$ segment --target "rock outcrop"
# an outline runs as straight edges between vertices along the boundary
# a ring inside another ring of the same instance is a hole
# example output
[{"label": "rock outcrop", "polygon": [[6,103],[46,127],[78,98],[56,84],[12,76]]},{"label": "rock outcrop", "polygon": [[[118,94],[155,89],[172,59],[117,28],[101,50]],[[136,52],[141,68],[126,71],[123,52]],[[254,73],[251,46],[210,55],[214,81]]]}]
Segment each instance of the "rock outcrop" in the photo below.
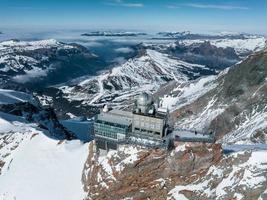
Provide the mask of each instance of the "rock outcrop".
[{"label": "rock outcrop", "polygon": [[123,146],[117,151],[111,151],[104,155],[98,155],[92,142],[89,146],[89,155],[84,168],[83,175],[84,190],[87,194],[86,199],[91,200],[110,199],[114,200],[127,199],[139,200],[144,199],[171,200],[190,199],[188,200],[202,199],[200,200],[221,199],[225,200],[234,199],[241,199],[246,200],[266,198],[267,168],[265,161],[258,157],[265,156],[264,152],[260,152],[242,151],[238,153],[233,153],[223,154],[220,144],[186,143],[180,142],[175,144],[176,148],[169,152],[159,149],[149,150],[131,146]]},{"label": "rock outcrop", "polygon": [[88,193],[88,199],[122,199],[128,197],[135,199],[166,199],[167,196],[170,190],[178,184],[186,184],[195,180],[204,175],[211,165],[215,165],[220,161],[222,154],[221,148],[219,144],[204,144],[178,143],[176,149],[171,152],[159,149],[149,150],[138,147],[126,146],[121,147],[118,151],[111,151],[105,156],[99,156],[94,150],[93,144],[90,145],[89,150],[89,156],[85,166],[83,178],[85,191]]}]

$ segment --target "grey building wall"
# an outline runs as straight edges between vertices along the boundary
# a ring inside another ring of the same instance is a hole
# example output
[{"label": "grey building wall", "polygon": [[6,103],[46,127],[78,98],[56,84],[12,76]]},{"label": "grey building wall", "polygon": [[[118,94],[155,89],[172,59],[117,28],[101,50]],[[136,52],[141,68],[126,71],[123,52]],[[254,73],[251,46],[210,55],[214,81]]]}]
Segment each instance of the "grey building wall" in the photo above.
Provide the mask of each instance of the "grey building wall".
[{"label": "grey building wall", "polygon": [[132,129],[133,134],[134,132],[146,134],[156,137],[160,137],[160,138],[164,137],[164,131],[165,123],[166,125],[165,119],[149,116],[137,114],[133,114]]}]

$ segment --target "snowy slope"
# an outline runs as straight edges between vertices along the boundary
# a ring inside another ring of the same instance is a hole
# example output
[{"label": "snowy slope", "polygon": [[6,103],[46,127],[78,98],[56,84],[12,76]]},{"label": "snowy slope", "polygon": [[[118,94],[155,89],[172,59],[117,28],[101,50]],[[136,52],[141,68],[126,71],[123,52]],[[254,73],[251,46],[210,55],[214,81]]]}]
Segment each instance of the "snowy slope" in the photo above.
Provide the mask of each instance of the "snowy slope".
[{"label": "snowy slope", "polygon": [[[56,135],[58,130],[62,135],[64,139],[65,130],[58,123],[54,115],[30,104],[33,99],[31,95],[24,93],[8,90],[1,90],[0,123],[0,200],[23,199],[27,200],[32,199],[53,199],[57,200],[62,199],[67,199],[71,200],[76,199],[83,199],[83,187],[81,179],[83,166],[87,156],[87,144],[84,144],[77,140],[68,141],[52,139]],[[19,115],[21,111],[24,115]]]},{"label": "snowy slope", "polygon": [[217,76],[213,75],[215,76],[208,76],[192,81],[190,81],[174,89],[170,95],[164,95],[161,99],[162,108],[163,107],[167,108],[171,111],[182,107],[191,103],[217,86]]},{"label": "snowy slope", "polygon": [[[83,198],[83,193],[81,177],[83,167],[87,154],[87,145],[77,141],[64,142],[60,143],[47,137],[39,130],[29,125],[15,123],[11,125],[10,122],[6,122],[10,127],[9,133],[3,133],[1,128],[0,141],[0,160],[5,163],[0,174],[0,199],[3,200],[19,199],[23,200],[38,199],[53,199],[57,200],[62,199],[66,200],[81,199]],[[1,126],[3,119],[0,118]],[[17,130],[19,126],[21,130]]]},{"label": "snowy slope", "polygon": [[213,131],[217,134],[217,138],[224,143],[238,143],[242,144],[253,143],[266,143],[267,139],[267,105],[266,88],[267,72],[265,66],[267,59],[266,52],[263,51],[250,56],[242,62],[222,72],[217,76],[211,76],[204,78],[185,84],[179,86],[173,90],[171,95],[163,97],[163,105],[167,106],[173,111],[172,116],[177,127],[202,131]]}]

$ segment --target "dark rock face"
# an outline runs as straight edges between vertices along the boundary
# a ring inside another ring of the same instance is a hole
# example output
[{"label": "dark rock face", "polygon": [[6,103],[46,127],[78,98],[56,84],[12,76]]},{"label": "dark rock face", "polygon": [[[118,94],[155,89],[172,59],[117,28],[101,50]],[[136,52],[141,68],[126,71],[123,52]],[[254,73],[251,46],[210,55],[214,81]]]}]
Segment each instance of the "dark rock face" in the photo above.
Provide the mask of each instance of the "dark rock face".
[{"label": "dark rock face", "polygon": [[239,56],[236,53],[234,49],[229,47],[227,48],[215,47],[217,46],[211,45],[208,41],[203,43],[197,44],[185,45],[181,43],[178,41],[174,47],[169,47],[166,51],[179,58],[187,62],[195,63],[205,65],[208,67],[215,69],[221,70],[234,64],[240,60]]},{"label": "dark rock face", "polygon": [[74,134],[67,130],[60,124],[54,111],[52,108],[45,108],[45,109],[41,107],[36,105],[32,105],[31,103],[26,102],[24,103],[8,104],[4,105],[0,105],[0,111],[6,113],[18,116],[22,116],[29,122],[33,122],[38,124],[40,128],[47,130],[50,134],[46,135],[55,139],[72,139],[74,138]]},{"label": "dark rock face", "polygon": [[267,53],[258,53],[256,54],[251,56],[243,62],[240,64],[235,66],[230,69],[228,74],[225,78],[225,79],[224,83],[222,87],[224,88],[224,95],[225,97],[229,97],[241,95],[245,93],[251,88],[253,88],[263,84],[266,80],[267,76]]},{"label": "dark rock face", "polygon": [[[69,119],[68,113],[71,113],[76,116],[86,116],[90,118],[96,115],[102,107],[92,106],[87,104],[83,104],[81,100],[69,100],[65,97],[63,92],[60,89],[52,87],[48,87],[48,88],[41,89],[36,92],[36,96],[40,99],[49,97],[52,100],[47,104],[54,109],[59,119]],[[85,89],[83,88],[79,88],[79,85],[74,88],[78,90],[76,91],[79,91],[79,89]],[[93,95],[93,90],[91,90],[87,92],[92,92]],[[88,89],[90,88],[85,88]]]}]

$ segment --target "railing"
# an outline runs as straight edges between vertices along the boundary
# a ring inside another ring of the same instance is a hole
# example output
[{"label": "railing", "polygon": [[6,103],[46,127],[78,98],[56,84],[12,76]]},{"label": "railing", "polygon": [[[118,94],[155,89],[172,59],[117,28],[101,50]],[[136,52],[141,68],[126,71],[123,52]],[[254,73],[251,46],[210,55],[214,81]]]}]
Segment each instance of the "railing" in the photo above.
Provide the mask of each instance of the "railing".
[{"label": "railing", "polygon": [[159,137],[152,137],[155,135],[151,134],[150,135],[148,134],[143,134],[140,132],[129,132],[128,135],[128,137],[136,137],[149,140],[157,141],[159,142],[163,140]]},{"label": "railing", "polygon": [[174,139],[175,141],[188,142],[204,142],[213,143],[215,142],[215,138],[191,138],[179,137],[175,137]]}]

